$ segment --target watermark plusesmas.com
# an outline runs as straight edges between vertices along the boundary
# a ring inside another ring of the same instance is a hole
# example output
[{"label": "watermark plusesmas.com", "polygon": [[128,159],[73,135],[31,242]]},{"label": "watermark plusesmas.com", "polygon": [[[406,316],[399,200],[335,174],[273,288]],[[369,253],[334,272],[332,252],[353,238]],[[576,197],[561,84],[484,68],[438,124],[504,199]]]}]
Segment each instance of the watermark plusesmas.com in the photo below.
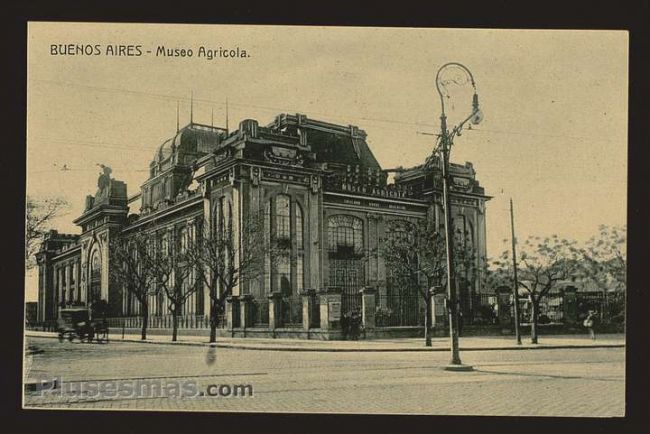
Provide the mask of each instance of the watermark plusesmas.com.
[{"label": "watermark plusesmas.com", "polygon": [[42,396],[57,397],[68,397],[112,399],[139,398],[215,398],[219,397],[226,398],[253,397],[253,386],[249,384],[209,384],[201,388],[195,380],[186,380],[161,378],[149,379],[127,379],[105,380],[64,381],[60,376],[54,379],[42,380],[36,383],[35,392]]}]

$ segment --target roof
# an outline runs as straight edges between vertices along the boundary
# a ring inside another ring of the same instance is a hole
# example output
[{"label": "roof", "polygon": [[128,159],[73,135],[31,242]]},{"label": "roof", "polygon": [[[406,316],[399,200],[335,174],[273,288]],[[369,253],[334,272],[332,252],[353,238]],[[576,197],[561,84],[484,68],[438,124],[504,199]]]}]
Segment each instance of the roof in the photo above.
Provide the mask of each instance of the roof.
[{"label": "roof", "polygon": [[343,134],[336,132],[328,132],[312,129],[308,129],[307,136],[307,143],[315,153],[317,162],[335,163],[349,165],[357,165],[367,168],[381,170],[381,167],[369,147],[365,139],[360,137],[354,137],[349,134]]},{"label": "roof", "polygon": [[308,118],[306,115],[300,114],[293,115],[289,114],[278,114],[273,123],[268,124],[269,128],[280,131],[285,128],[299,129],[306,134],[306,144],[315,155],[316,162],[349,165],[357,165],[376,170],[381,170],[380,166],[368,145],[365,131],[353,125],[342,125]]},{"label": "roof", "polygon": [[154,162],[162,162],[171,156],[173,152],[178,151],[184,153],[206,153],[216,148],[216,147],[225,136],[225,132],[221,128],[191,123],[181,129],[171,138],[158,147],[154,156]]}]

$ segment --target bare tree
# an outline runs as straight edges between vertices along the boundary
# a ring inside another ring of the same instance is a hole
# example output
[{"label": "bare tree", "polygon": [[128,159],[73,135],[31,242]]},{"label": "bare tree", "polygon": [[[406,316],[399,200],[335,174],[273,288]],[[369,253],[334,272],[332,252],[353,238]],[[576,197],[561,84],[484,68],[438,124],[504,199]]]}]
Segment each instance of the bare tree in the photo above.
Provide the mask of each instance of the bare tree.
[{"label": "bare tree", "polygon": [[111,267],[110,272],[111,279],[124,289],[138,301],[143,322],[141,332],[141,339],[145,341],[149,314],[149,297],[157,295],[160,289],[156,284],[154,270],[151,266],[152,241],[148,234],[139,232],[122,238],[112,239],[109,250]]},{"label": "bare tree", "polygon": [[187,252],[188,260],[194,264],[199,271],[198,275],[202,282],[207,287],[210,300],[210,342],[216,342],[216,332],[219,318],[225,310],[226,299],[231,295],[234,287],[258,278],[264,271],[264,260],[267,254],[274,260],[280,250],[271,246],[276,245],[264,236],[264,222],[262,214],[250,216],[243,219],[241,229],[234,228],[232,216],[228,213],[225,217],[221,217],[218,223],[211,227],[205,222]]},{"label": "bare tree", "polygon": [[168,303],[168,308],[172,316],[172,341],[177,341],[178,329],[178,318],[188,298],[197,291],[199,287],[195,278],[195,265],[189,252],[194,249],[190,246],[193,242],[188,232],[178,236],[162,236],[157,239],[158,244],[154,254],[149,256],[149,265],[154,275],[154,279],[159,289],[166,296]]},{"label": "bare tree", "polygon": [[67,201],[62,198],[54,198],[36,199],[27,195],[26,199],[25,226],[25,260],[26,268],[31,270],[35,265],[34,256],[38,250],[45,234],[50,228],[52,221],[62,213],[68,206]]},{"label": "bare tree", "polygon": [[[575,273],[576,267],[575,241],[560,238],[556,235],[542,239],[538,237],[529,237],[521,247],[518,259],[519,284],[525,291],[531,303],[531,343],[538,344],[538,321],[540,301],[560,282],[568,279]],[[510,284],[512,277],[512,261],[509,250],[505,250],[493,264],[497,267],[493,272],[492,280]]]}]

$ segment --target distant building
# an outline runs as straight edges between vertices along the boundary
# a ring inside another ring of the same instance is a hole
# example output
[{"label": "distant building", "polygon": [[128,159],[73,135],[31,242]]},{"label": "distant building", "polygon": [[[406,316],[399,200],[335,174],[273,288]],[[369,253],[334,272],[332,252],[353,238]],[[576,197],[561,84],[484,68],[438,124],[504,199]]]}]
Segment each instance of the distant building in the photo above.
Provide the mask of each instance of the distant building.
[{"label": "distant building", "polygon": [[[87,197],[85,211],[74,221],[81,229],[80,236],[49,232],[38,255],[39,271],[39,321],[56,319],[58,307],[74,304],[88,304],[100,299],[108,300],[112,316],[134,317],[139,313],[138,302],[109,280],[109,239],[127,236],[138,228],[153,227],[173,238],[204,220],[215,221],[225,215],[231,216],[235,225],[240,225],[244,215],[264,210],[266,230],[289,242],[291,252],[255,282],[246,282],[233,290],[233,299],[246,295],[263,305],[269,294],[279,292],[288,297],[297,296],[305,289],[341,288],[343,310],[359,302],[358,289],[374,286],[381,296],[396,292],[386,274],[383,259],[366,254],[376,248],[388,220],[432,218],[443,229],[441,167],[435,157],[419,167],[384,171],[368,146],[366,133],[355,126],[334,124],[310,119],[303,115],[281,114],[264,127],[254,120],[243,120],[235,131],[193,123],[184,127],[157,149],[149,166],[149,178],[141,185],[139,193],[129,198],[126,184],[111,177],[110,168],[103,167],[96,194]],[[479,256],[486,257],[485,203],[489,198],[477,181],[472,163],[452,164],[452,212],[455,226],[463,231]],[[187,301],[182,315],[194,319],[208,314],[209,299],[206,291],[199,291]],[[461,283],[461,299],[472,300],[471,295],[481,292],[480,279]],[[151,299],[150,312],[153,317],[168,315],[165,298]],[[262,326],[269,318],[262,313],[255,323]],[[129,205],[140,199],[140,210],[131,210]],[[389,171],[396,172],[393,183],[388,183]]]}]

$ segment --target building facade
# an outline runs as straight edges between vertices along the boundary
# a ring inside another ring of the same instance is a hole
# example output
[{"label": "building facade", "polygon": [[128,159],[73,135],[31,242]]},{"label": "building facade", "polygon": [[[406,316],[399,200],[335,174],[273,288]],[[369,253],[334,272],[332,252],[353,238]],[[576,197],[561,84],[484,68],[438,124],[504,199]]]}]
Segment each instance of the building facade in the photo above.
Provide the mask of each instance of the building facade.
[{"label": "building facade", "polygon": [[[181,128],[174,137],[161,144],[149,165],[149,176],[137,193],[128,197],[126,184],[112,177],[110,168],[102,167],[96,195],[86,197],[85,210],[75,221],[82,231],[79,235],[58,234],[55,230],[47,235],[38,256],[39,272],[39,321],[55,320],[60,306],[87,305],[99,300],[108,300],[111,316],[117,318],[138,318],[139,308],[137,299],[111,281],[109,245],[112,240],[146,228],[174,239],[192,235],[200,224],[228,217],[236,229],[242,227],[245,217],[256,213],[264,216],[264,232],[284,241],[289,248],[283,258],[267,258],[263,275],[234,287],[229,302],[227,327],[249,326],[260,329],[277,327],[277,315],[283,315],[283,326],[302,322],[302,296],[310,291],[340,293],[341,310],[345,312],[362,304],[361,288],[374,288],[377,312],[392,312],[393,294],[406,294],[392,285],[382,258],[369,252],[377,251],[389,220],[432,219],[443,230],[441,162],[434,157],[419,167],[383,170],[369,148],[366,134],[362,129],[309,119],[304,115],[280,114],[266,127],[251,119],[243,120],[235,131],[194,123]],[[465,234],[478,260],[486,257],[485,205],[488,198],[477,180],[471,163],[451,164],[452,184],[452,214],[455,228]],[[208,315],[209,299],[206,289],[200,288],[183,305],[183,320],[200,325]],[[464,309],[472,309],[473,296],[481,293],[481,278],[475,278],[460,286]],[[160,295],[152,297],[149,304],[154,328],[169,312],[166,299]],[[397,325],[417,325],[420,305],[416,300],[413,315],[405,315],[402,307]],[[285,300],[287,308],[275,311],[273,293]],[[240,301],[247,303],[245,325],[240,322]],[[396,173],[389,183],[390,172]]]}]

